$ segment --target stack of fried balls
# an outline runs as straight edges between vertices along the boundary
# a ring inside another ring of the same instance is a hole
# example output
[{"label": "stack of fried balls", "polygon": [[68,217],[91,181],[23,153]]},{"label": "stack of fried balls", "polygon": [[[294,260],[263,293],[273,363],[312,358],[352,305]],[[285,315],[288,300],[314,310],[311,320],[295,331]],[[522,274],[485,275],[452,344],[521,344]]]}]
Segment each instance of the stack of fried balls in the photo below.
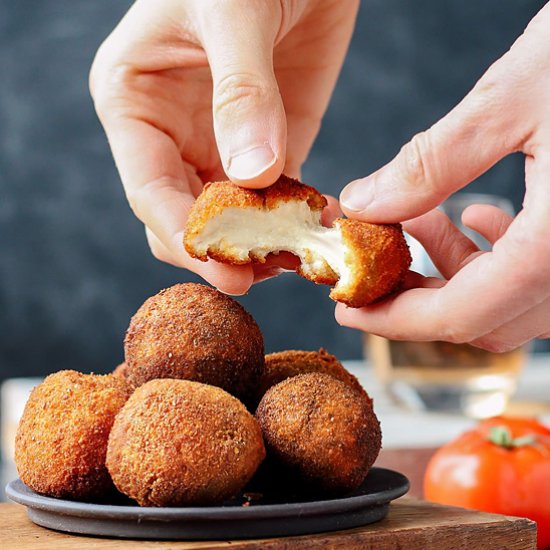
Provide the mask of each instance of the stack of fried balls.
[{"label": "stack of fried balls", "polygon": [[61,371],[51,375],[32,391],[18,428],[15,460],[21,480],[36,492],[53,497],[92,502],[110,502],[121,492],[143,506],[182,506],[223,504],[268,479],[268,485],[300,487],[304,494],[336,498],[360,487],[381,448],[381,431],[368,394],[336,358],[322,349],[318,352],[287,351],[265,355],[262,335],[254,319],[233,299],[209,287],[197,284],[177,284],[148,299],[132,318],[124,341],[125,362],[109,375],[84,374],[74,371]]}]

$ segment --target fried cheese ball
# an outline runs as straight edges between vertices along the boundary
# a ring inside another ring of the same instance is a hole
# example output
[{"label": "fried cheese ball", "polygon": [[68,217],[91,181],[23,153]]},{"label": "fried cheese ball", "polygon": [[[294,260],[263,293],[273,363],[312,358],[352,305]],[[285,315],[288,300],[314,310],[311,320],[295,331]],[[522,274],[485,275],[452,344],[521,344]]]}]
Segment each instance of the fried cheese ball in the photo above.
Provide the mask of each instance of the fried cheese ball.
[{"label": "fried cheese ball", "polygon": [[217,182],[208,184],[192,207],[185,230],[184,245],[191,256],[203,261],[209,257],[221,262],[232,264],[263,263],[269,253],[289,252],[299,257],[301,263],[296,272],[313,282],[334,286],[329,297],[352,307],[361,307],[387,296],[399,288],[411,263],[411,258],[400,224],[378,225],[347,219],[335,219],[332,229],[321,226],[321,214],[328,201],[314,188],[282,175],[276,183],[264,189],[244,189],[230,182]]},{"label": "fried cheese ball", "polygon": [[322,372],[333,376],[357,391],[364,391],[357,378],[347,371],[334,355],[330,354],[322,348],[317,351],[308,351],[290,350],[272,353],[265,356],[265,368],[259,383],[257,396],[258,402],[268,389],[288,378],[312,372]]},{"label": "fried cheese ball", "polygon": [[160,292],[146,301],[132,318],[126,334],[124,347],[127,366],[126,375],[128,381],[136,387],[152,379],[165,378],[186,379],[218,386],[247,403],[253,395],[264,366],[264,350],[263,337],[255,321],[238,302],[214,289],[203,285],[188,283],[175,285]]},{"label": "fried cheese ball", "polygon": [[235,496],[250,479],[266,455],[259,425],[241,402],[220,388],[186,380],[163,379],[150,381],[137,389],[117,416],[109,438],[107,458],[107,466],[117,488],[143,506],[176,506],[216,504]]},{"label": "fried cheese ball", "polygon": [[122,362],[114,369],[112,374],[119,376],[125,379],[127,378],[128,365],[124,362]]},{"label": "fried cheese ball", "polygon": [[54,497],[86,501],[100,500],[116,491],[105,465],[108,437],[115,417],[133,391],[125,380],[116,375],[88,375],[67,369],[51,375],[33,390],[26,404],[16,436],[15,461],[20,478],[29,487],[39,493]]},{"label": "fried cheese ball", "polygon": [[372,407],[372,401],[365,392],[357,392],[341,381],[326,373],[309,373],[290,378],[269,389],[262,399],[256,412],[256,417],[261,427],[268,455],[275,465],[274,474],[279,473],[280,478],[303,484],[311,491],[331,495],[345,494],[360,486],[379,453],[381,446],[381,435],[380,426]]}]

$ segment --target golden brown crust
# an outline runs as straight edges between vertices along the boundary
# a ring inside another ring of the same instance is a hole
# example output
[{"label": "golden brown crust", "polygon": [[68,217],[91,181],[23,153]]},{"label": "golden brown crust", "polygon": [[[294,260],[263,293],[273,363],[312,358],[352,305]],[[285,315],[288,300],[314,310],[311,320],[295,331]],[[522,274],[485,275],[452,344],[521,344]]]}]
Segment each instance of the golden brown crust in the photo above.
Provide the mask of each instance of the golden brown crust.
[{"label": "golden brown crust", "polygon": [[264,350],[263,337],[254,319],[238,302],[214,289],[199,284],[187,283],[173,286],[148,299],[133,316],[126,334],[125,343],[125,355],[127,366],[127,380],[136,387],[152,379],[163,378],[187,379],[218,386],[248,403],[255,393],[255,388],[264,368]]},{"label": "golden brown crust", "polygon": [[257,397],[258,402],[271,387],[291,377],[312,372],[320,372],[331,375],[345,383],[352,388],[358,391],[364,391],[357,378],[347,371],[334,355],[330,354],[322,348],[316,351],[287,350],[266,355],[264,371],[259,383]]},{"label": "golden brown crust", "polygon": [[208,183],[204,188],[192,208],[186,225],[184,240],[184,246],[190,255],[202,261],[206,261],[210,257],[222,263],[239,264],[250,263],[255,260],[263,262],[263,258],[249,258],[242,260],[230,258],[225,254],[212,250],[204,254],[199,254],[193,245],[193,241],[202,231],[208,221],[218,215],[225,209],[229,207],[243,208],[274,209],[281,203],[292,201],[306,201],[312,210],[322,210],[327,204],[325,197],[313,188],[294,179],[283,175],[272,185],[263,189],[246,189],[238,186],[229,181]]},{"label": "golden brown crust", "polygon": [[336,301],[342,302],[353,308],[362,307],[381,299],[399,289],[409,268],[411,261],[410,253],[401,228],[400,224],[384,225],[379,225],[347,219],[340,219],[335,221],[341,229],[343,241],[348,247],[350,255],[345,259],[352,270],[352,276],[349,284],[345,286],[338,286],[331,291],[330,297]]},{"label": "golden brown crust", "polygon": [[219,388],[190,381],[164,379],[151,381],[138,388],[117,416],[110,435],[107,457],[107,466],[117,488],[143,506],[176,506],[217,504],[236,495],[250,479],[266,455],[260,429],[254,418],[238,400]]},{"label": "golden brown crust", "polygon": [[[318,284],[322,284],[332,286],[336,285],[339,279],[338,274],[333,271],[329,265],[325,262],[323,267],[316,266],[315,270],[305,268],[303,263],[296,268],[296,273],[306,279]],[[307,264],[312,264],[313,259],[310,251],[305,257]]]},{"label": "golden brown crust", "polygon": [[122,362],[114,369],[112,374],[124,378],[125,380],[127,376],[128,366],[125,362]]},{"label": "golden brown crust", "polygon": [[372,402],[364,392],[358,392],[332,376],[322,373],[309,373],[287,379],[268,390],[262,399],[256,413],[264,438],[268,453],[285,473],[286,478],[297,482],[302,481],[319,490],[333,494],[341,494],[355,489],[362,483],[379,452],[381,445],[381,435],[379,423],[372,408]]},{"label": "golden brown crust", "polygon": [[34,388],[27,403],[17,431],[15,459],[20,479],[35,492],[55,497],[88,501],[102,499],[115,490],[105,465],[108,437],[115,417],[131,394],[131,388],[123,378],[113,375],[87,375],[73,371],[61,371],[47,377],[42,384]]},{"label": "golden brown crust", "polygon": [[[336,285],[329,296],[354,308],[366,306],[389,295],[400,288],[411,262],[410,254],[400,224],[381,225],[346,219],[337,219],[334,223],[341,231],[343,241],[349,246],[345,261],[351,266],[352,274],[351,280],[343,285],[338,275],[325,261],[319,261],[312,250],[296,271],[301,276],[318,284]],[[194,243],[210,220],[219,215],[226,207],[270,209],[284,201],[306,201],[312,209],[320,210],[326,206],[326,199],[314,189],[286,176],[282,176],[273,186],[260,190],[243,189],[229,182],[219,182],[207,185],[193,207],[187,223],[184,240],[185,248],[190,255],[204,261],[209,257],[219,262],[237,265],[253,262],[265,263],[265,250],[246,252],[235,243],[227,242],[223,239],[204,250],[198,250]]]}]

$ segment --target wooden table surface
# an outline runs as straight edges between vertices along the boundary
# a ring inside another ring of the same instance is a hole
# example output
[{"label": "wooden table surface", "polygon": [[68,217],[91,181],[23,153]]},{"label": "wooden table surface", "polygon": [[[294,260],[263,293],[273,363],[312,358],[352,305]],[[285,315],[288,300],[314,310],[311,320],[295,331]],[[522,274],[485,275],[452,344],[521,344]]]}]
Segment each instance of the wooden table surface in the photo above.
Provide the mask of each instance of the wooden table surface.
[{"label": "wooden table surface", "polygon": [[182,541],[154,541],[111,539],[70,535],[46,529],[33,524],[27,517],[25,507],[15,504],[0,504],[0,549],[7,550],[104,550],[108,549],[119,550],[217,550],[222,549],[241,550],[277,550],[300,549],[391,550],[406,549],[447,550],[461,549],[474,550],[485,550],[492,548],[503,550],[531,550],[536,548],[536,524],[526,519],[488,514],[441,506],[408,497],[404,497],[392,503],[388,517],[380,522],[365,527],[324,534],[255,540],[186,542]]}]

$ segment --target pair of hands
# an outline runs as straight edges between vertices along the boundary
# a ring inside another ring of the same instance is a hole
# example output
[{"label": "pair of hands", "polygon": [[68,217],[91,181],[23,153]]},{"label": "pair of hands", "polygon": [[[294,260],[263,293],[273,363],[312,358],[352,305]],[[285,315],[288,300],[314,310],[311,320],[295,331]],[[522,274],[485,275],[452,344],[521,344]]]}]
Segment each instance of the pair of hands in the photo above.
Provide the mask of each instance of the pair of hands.
[{"label": "pair of hands", "polygon": [[[189,257],[181,244],[188,211],[205,182],[229,178],[243,187],[260,188],[272,184],[282,171],[297,178],[318,131],[349,44],[359,3],[355,0],[157,0],[138,0],[97,52],[89,81],[98,114],[105,128],[130,206],[144,224],[151,249],[157,259],[190,269],[224,292],[241,295],[254,283],[288,268],[278,259],[261,266],[229,266],[210,261],[203,263]],[[341,209],[351,218],[380,223],[403,222],[405,230],[422,243],[445,279],[433,279],[410,273],[405,291],[381,303],[357,311],[338,304],[335,314],[339,323],[395,339],[463,341],[493,351],[510,350],[535,337],[550,337],[550,88],[550,10],[547,4],[532,21],[521,38],[486,73],[462,102],[430,129],[414,137],[391,162],[369,177],[349,183],[340,196]],[[463,213],[463,223],[486,237],[493,245],[492,252],[482,252],[435,207],[508,154],[522,150],[526,159],[526,190],[524,207],[515,219],[492,206],[474,205]],[[336,200],[328,200],[327,221],[339,215]]]}]

